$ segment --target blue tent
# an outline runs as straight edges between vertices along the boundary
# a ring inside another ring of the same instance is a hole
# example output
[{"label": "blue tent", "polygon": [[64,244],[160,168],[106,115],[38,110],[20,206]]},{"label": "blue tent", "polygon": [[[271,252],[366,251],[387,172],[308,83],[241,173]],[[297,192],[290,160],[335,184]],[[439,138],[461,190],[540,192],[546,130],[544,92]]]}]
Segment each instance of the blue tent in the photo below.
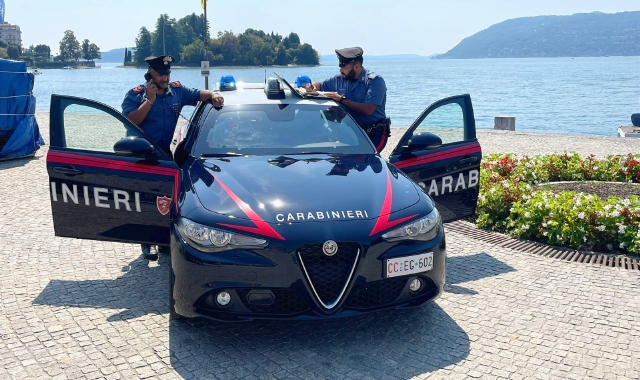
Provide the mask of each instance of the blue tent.
[{"label": "blue tent", "polygon": [[27,72],[26,63],[0,59],[0,160],[18,158],[33,155],[44,142],[39,130],[35,115],[36,100],[33,94],[34,78],[33,74]]}]

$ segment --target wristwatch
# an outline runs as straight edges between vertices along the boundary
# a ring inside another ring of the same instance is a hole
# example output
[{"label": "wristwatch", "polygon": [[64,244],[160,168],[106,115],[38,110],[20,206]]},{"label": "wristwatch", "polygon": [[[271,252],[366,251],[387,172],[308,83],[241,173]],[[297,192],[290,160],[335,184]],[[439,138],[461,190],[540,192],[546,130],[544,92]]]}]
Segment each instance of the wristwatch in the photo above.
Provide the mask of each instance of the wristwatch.
[{"label": "wristwatch", "polygon": [[347,99],[345,95],[342,95],[340,98],[339,103],[343,103],[344,100]]}]

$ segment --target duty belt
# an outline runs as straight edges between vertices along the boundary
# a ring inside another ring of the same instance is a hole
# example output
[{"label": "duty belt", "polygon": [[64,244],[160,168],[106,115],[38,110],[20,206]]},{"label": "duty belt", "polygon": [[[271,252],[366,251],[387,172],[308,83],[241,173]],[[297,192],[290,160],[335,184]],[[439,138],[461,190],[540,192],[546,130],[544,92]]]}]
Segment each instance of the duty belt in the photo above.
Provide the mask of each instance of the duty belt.
[{"label": "duty belt", "polygon": [[375,130],[383,131],[383,132],[389,128],[391,124],[391,120],[388,116],[387,118],[381,120],[377,122],[368,124],[362,124],[361,127],[364,130],[368,133],[369,133]]}]

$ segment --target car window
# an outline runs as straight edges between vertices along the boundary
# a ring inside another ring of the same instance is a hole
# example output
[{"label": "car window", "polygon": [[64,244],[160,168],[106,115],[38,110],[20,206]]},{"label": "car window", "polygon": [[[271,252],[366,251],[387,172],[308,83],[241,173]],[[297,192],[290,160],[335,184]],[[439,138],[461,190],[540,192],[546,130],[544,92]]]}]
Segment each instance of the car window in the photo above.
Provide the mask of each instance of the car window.
[{"label": "car window", "polygon": [[239,106],[226,106],[219,110],[212,109],[204,122],[195,147],[194,155],[236,153],[255,155],[268,154],[290,154],[314,152],[324,153],[373,154],[373,149],[365,134],[349,116],[338,106],[303,105],[289,104],[267,104],[269,105]]},{"label": "car window", "polygon": [[101,152],[109,152],[114,153],[114,144],[123,137],[131,135],[136,136],[140,135],[134,131],[128,131],[125,125],[118,119],[104,111],[97,108],[86,105],[73,104],[66,107],[63,114],[63,123],[65,138],[65,147],[69,148]]},{"label": "car window", "polygon": [[448,103],[433,110],[415,129],[414,134],[421,132],[430,132],[441,138],[443,144],[453,143],[457,142],[464,141],[465,131],[464,112],[461,106],[456,103]]}]

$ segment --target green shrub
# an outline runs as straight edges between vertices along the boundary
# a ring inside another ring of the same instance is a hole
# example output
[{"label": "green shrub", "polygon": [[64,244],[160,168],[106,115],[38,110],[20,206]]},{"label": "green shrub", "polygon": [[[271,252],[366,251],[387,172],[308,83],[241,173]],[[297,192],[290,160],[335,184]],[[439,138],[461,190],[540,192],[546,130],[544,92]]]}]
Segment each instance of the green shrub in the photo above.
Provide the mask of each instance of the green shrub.
[{"label": "green shrub", "polygon": [[538,241],[554,245],[580,249],[619,251],[640,254],[640,198],[634,195],[621,199],[613,196],[603,201],[595,195],[565,191],[557,194],[551,191],[537,188],[540,183],[563,181],[604,181],[640,183],[640,155],[612,156],[602,159],[591,156],[584,158],[572,153],[533,157],[519,156],[513,154],[501,155],[492,154],[483,158],[476,222],[479,227],[504,232],[520,238]]}]

